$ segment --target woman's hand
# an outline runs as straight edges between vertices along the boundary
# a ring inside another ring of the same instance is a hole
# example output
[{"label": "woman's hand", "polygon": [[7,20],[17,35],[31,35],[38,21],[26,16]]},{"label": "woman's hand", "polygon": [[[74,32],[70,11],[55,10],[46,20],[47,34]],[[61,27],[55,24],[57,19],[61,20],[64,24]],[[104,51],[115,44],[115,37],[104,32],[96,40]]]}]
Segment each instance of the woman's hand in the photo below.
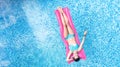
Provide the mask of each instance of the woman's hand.
[{"label": "woman's hand", "polygon": [[69,61],[69,59],[66,59],[66,61]]},{"label": "woman's hand", "polygon": [[73,59],[66,59],[67,62],[71,61]]},{"label": "woman's hand", "polygon": [[87,32],[88,31],[84,31],[84,36],[86,36]]}]

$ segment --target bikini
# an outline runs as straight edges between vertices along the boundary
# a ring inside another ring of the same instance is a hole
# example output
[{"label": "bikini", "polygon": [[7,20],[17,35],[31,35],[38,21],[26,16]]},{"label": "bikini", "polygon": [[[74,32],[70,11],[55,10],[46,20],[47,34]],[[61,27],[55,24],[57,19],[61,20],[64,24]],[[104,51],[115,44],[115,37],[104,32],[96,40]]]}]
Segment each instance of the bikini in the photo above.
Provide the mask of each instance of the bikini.
[{"label": "bikini", "polygon": [[[79,44],[70,44],[69,47],[70,50],[73,51],[77,50],[79,46],[77,45]],[[66,38],[65,39],[67,40],[71,38],[75,37],[75,34],[68,34]]]}]

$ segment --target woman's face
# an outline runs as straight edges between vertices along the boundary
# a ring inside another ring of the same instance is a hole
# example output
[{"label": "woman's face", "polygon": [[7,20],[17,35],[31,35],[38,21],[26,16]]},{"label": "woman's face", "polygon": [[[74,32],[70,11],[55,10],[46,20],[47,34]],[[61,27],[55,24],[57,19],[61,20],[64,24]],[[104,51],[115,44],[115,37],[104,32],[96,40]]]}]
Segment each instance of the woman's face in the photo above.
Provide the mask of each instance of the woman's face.
[{"label": "woman's face", "polygon": [[73,54],[73,56],[75,59],[78,58],[78,54],[77,51],[74,51]]}]

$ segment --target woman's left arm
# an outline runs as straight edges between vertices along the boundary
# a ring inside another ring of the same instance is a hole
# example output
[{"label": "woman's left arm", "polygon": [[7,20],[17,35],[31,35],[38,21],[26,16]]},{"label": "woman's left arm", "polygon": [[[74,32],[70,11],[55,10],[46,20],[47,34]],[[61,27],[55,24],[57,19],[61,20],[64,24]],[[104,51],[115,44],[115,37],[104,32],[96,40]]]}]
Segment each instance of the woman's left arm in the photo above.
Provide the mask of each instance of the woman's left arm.
[{"label": "woman's left arm", "polygon": [[67,62],[74,60],[72,59],[68,59],[65,61],[69,61]]},{"label": "woman's left arm", "polygon": [[68,55],[67,56],[67,60],[66,58],[67,61],[70,60],[70,57],[72,53],[72,51],[69,51]]}]

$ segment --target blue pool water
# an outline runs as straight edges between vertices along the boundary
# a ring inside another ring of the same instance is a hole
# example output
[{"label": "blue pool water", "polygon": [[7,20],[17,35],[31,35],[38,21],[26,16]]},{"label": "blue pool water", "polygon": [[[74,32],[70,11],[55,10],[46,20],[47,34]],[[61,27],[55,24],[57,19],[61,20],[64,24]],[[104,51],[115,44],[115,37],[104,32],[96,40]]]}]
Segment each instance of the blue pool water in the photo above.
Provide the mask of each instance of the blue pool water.
[{"label": "blue pool water", "polygon": [[[0,0],[0,67],[120,67],[120,0],[96,0],[98,1],[92,0],[41,0]],[[58,22],[55,15],[54,10],[58,7],[56,6],[68,7],[70,10],[71,15],[74,22],[75,27],[79,35],[79,39],[81,40],[83,35],[84,30],[88,30],[88,34],[83,48],[84,48],[87,58],[86,60],[83,60],[69,64],[66,62],[65,47],[62,40],[61,40]]]}]

